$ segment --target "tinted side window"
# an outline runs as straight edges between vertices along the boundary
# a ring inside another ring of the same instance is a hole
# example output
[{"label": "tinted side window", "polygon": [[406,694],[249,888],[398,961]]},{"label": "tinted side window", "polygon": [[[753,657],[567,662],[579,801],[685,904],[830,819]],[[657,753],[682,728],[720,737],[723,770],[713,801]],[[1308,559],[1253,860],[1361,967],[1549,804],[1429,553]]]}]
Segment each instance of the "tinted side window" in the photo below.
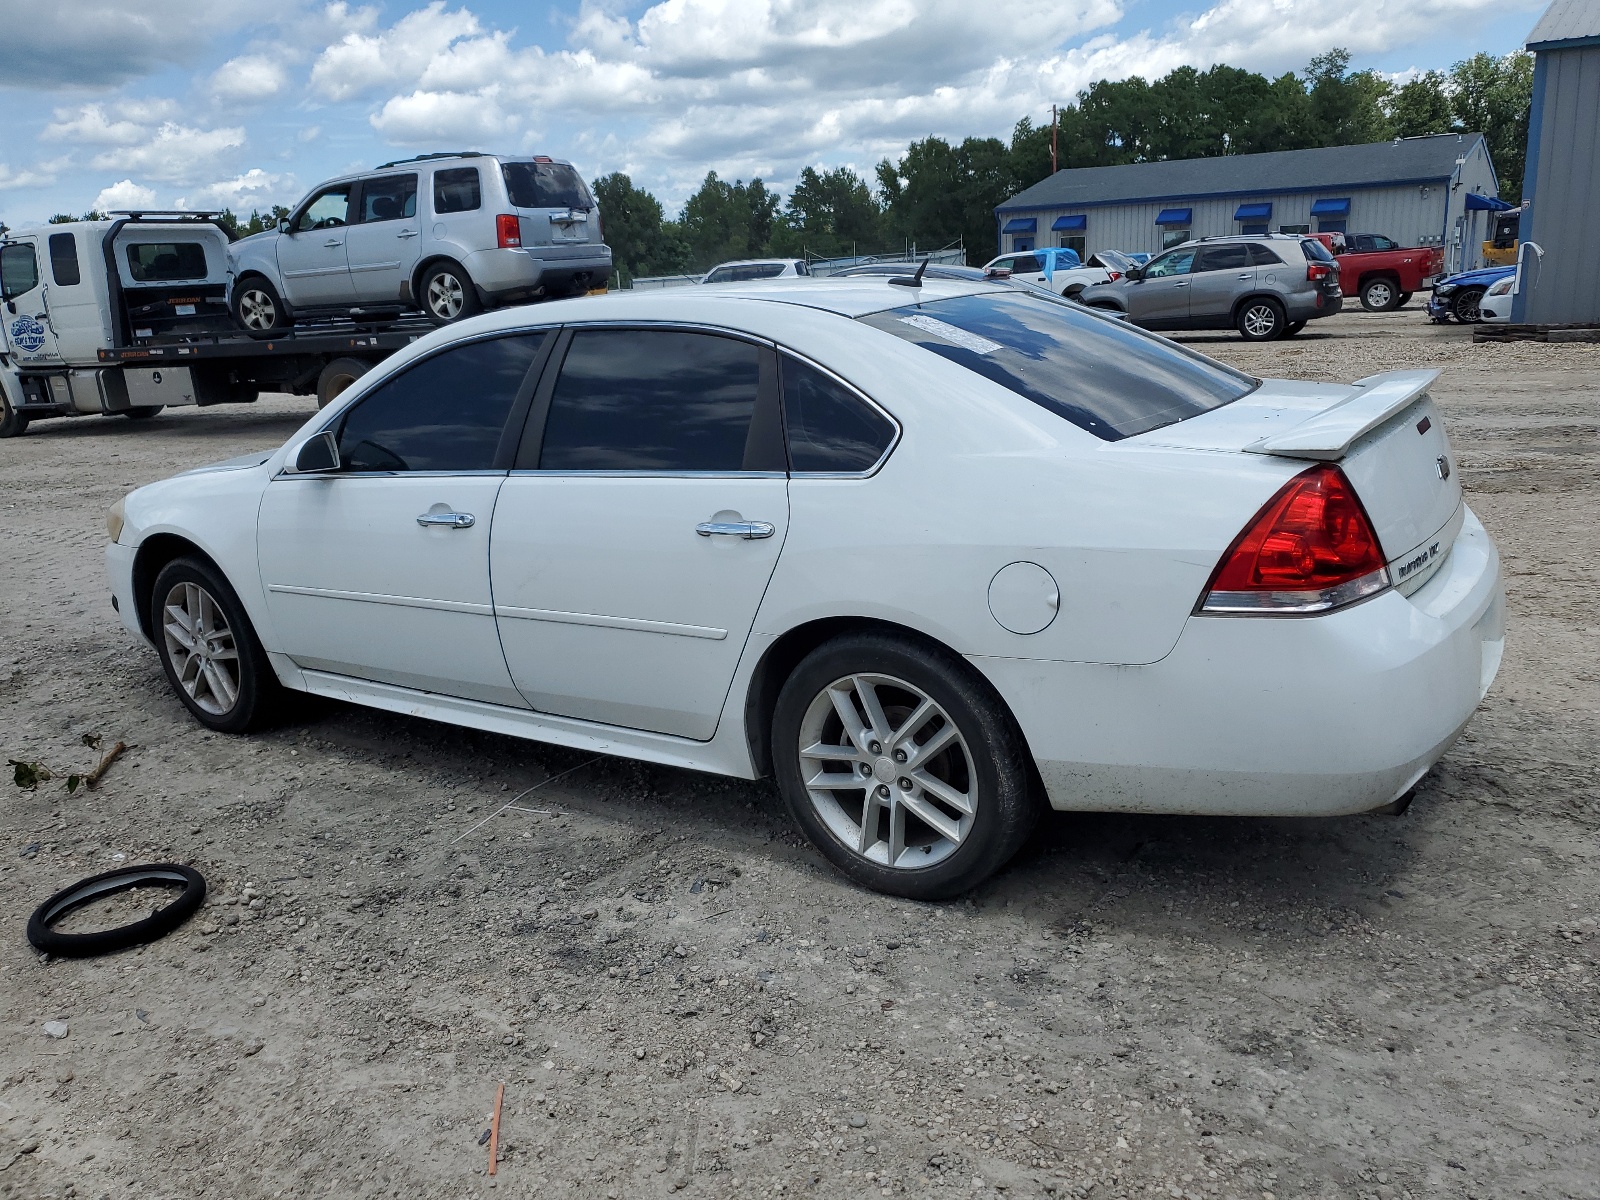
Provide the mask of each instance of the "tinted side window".
[{"label": "tinted side window", "polygon": [[769,264],[751,264],[733,269],[731,277],[732,281],[747,281],[774,278],[782,275],[785,268],[783,264],[773,263]]},{"label": "tinted side window", "polygon": [[1195,270],[1199,272],[1216,271],[1245,268],[1250,265],[1250,256],[1247,244],[1234,243],[1209,247],[1203,250]]},{"label": "tinted side window", "polygon": [[417,176],[413,174],[385,176],[366,180],[362,187],[359,220],[364,223],[378,222],[413,217],[416,213]]},{"label": "tinted side window", "polygon": [[1014,274],[1021,274],[1041,272],[1043,267],[1038,258],[1032,255],[1016,257],[1012,270]]},{"label": "tinted side window", "polygon": [[1257,266],[1278,266],[1285,265],[1283,261],[1270,247],[1259,244],[1250,244],[1251,262]]},{"label": "tinted side window", "polygon": [[1196,253],[1195,249],[1185,249],[1171,252],[1155,259],[1146,266],[1144,272],[1145,278],[1160,278],[1190,273]]},{"label": "tinted side window", "polygon": [[894,439],[894,427],[884,416],[818,369],[785,355],[781,357],[781,376],[786,436],[791,468],[796,472],[856,473],[871,469]]},{"label": "tinted side window", "polygon": [[142,283],[170,282],[207,278],[208,271],[204,247],[197,243],[135,243],[127,246],[126,255],[132,280]]},{"label": "tinted side window", "polygon": [[360,401],[345,417],[339,430],[340,457],[345,471],[472,471],[493,469],[495,453],[509,413],[545,335],[536,333],[476,342],[447,350],[412,366]]},{"label": "tinted side window", "polygon": [[478,210],[481,206],[481,189],[479,171],[476,167],[438,169],[434,175],[434,213],[441,214]]},{"label": "tinted side window", "polygon": [[343,184],[319,193],[301,214],[293,228],[298,232],[346,225],[348,218],[349,200],[353,185]]},{"label": "tinted side window", "polygon": [[1381,235],[1372,235],[1371,240],[1372,248],[1377,251],[1385,251],[1394,250],[1399,248],[1398,244],[1391,239]]},{"label": "tinted side window", "polygon": [[576,332],[556,384],[543,437],[540,470],[665,471],[742,471],[758,395],[759,351],[756,345],[714,335],[676,331],[591,330]]},{"label": "tinted side window", "polygon": [[37,287],[40,281],[36,256],[32,245],[19,243],[0,248],[0,288],[7,299],[19,296]]},{"label": "tinted side window", "polygon": [[60,233],[49,236],[48,244],[54,282],[61,286],[72,286],[80,283],[81,276],[75,237],[72,233]]}]

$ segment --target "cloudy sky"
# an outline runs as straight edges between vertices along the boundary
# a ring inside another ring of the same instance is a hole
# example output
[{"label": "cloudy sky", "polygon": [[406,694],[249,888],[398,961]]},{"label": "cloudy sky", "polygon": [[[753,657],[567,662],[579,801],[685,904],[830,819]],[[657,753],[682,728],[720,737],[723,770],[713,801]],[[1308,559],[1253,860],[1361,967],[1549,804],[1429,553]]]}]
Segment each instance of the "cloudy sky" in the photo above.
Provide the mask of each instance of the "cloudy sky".
[{"label": "cloudy sky", "polygon": [[851,165],[863,172],[923,136],[1006,135],[1021,114],[1047,120],[1049,107],[1099,77],[1157,76],[1181,64],[1227,63],[1273,73],[1297,68],[1330,45],[1350,48],[1356,65],[1396,73],[1440,67],[1480,50],[1501,54],[1519,47],[1544,0],[1118,0],[663,0],[655,4],[605,0],[383,0],[0,0],[0,218],[15,225],[93,206],[253,207],[292,201],[320,179],[422,151],[465,148],[543,153],[573,159],[587,177],[623,169],[675,208],[711,167],[728,177],[761,176],[782,189],[804,165]]}]

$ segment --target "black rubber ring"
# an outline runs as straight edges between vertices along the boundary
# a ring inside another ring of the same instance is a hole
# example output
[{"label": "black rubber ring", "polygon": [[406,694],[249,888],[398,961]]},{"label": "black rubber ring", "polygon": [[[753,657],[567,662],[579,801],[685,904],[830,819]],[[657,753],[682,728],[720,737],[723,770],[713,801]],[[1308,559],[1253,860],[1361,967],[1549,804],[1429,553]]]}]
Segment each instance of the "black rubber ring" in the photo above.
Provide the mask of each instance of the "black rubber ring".
[{"label": "black rubber ring", "polygon": [[[85,879],[54,894],[34,911],[27,925],[27,939],[37,950],[61,957],[87,957],[105,954],[154,941],[176,929],[200,907],[208,889],[205,881],[197,870],[182,864],[150,864],[124,867]],[[55,931],[51,926],[67,914],[87,904],[134,888],[183,884],[183,890],[169,905],[154,909],[149,917],[120,927],[83,934],[66,934]]]}]

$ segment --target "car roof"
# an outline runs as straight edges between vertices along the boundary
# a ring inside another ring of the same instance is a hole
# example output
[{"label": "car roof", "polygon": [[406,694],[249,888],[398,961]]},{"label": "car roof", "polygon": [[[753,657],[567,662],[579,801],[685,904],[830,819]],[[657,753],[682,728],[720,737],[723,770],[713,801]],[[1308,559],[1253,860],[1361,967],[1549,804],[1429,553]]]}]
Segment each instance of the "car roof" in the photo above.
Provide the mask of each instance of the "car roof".
[{"label": "car roof", "polygon": [[795,258],[751,258],[753,259],[731,260],[720,262],[709,268],[707,272],[724,267],[744,265],[787,265],[801,261]]},{"label": "car roof", "polygon": [[[887,262],[860,264],[829,273],[826,278],[897,275],[910,277],[923,264],[919,262]],[[956,264],[929,263],[923,278],[962,279],[980,280],[988,278],[983,269]]]}]

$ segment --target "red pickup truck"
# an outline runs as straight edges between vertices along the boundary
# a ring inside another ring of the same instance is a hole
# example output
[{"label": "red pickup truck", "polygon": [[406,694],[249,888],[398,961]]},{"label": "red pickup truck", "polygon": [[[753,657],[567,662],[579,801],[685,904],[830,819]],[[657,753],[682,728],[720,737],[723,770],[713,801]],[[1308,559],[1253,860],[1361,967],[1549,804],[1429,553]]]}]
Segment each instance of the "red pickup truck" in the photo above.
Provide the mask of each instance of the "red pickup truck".
[{"label": "red pickup truck", "polygon": [[1438,247],[1403,248],[1384,235],[1366,234],[1317,233],[1309,235],[1323,242],[1334,256],[1340,267],[1341,292],[1346,296],[1358,297],[1364,309],[1375,312],[1393,310],[1405,304],[1415,292],[1431,287],[1433,279],[1443,272],[1443,250]]}]

